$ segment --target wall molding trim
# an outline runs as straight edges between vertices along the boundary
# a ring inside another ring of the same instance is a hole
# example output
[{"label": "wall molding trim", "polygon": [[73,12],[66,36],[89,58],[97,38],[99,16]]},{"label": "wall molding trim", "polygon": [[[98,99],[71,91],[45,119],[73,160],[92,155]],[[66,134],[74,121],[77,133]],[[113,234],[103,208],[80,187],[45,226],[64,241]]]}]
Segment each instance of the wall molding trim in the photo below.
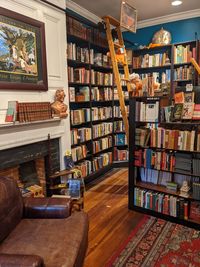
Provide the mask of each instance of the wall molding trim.
[{"label": "wall molding trim", "polygon": [[[176,21],[181,20],[198,17],[200,16],[200,9],[194,9],[196,10],[192,10],[183,12],[176,13],[169,15],[164,16],[150,19],[138,21],[137,29],[139,29],[147,27],[161,24]],[[102,19],[91,12],[72,1],[70,0],[66,0],[66,8],[67,8],[73,11],[87,19],[95,23],[98,23]]]},{"label": "wall molding trim", "polygon": [[138,22],[137,29],[143,28],[160,24],[167,23],[171,22],[176,21],[193,18],[198,17],[200,16],[200,9],[194,9],[196,10],[191,10],[189,11],[176,13],[169,15],[155,18],[151,19],[143,20]]},{"label": "wall molding trim", "polygon": [[97,24],[99,22],[103,20],[101,18],[97,16],[93,13],[82,7],[74,2],[70,0],[66,0],[66,8],[67,8],[71,10],[81,16]]}]

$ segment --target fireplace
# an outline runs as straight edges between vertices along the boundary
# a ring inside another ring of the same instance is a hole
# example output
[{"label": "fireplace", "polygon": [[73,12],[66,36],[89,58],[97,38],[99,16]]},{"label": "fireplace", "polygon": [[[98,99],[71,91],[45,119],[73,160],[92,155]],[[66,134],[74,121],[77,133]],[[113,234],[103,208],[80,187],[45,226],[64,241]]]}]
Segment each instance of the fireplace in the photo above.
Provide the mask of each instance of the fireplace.
[{"label": "fireplace", "polygon": [[57,139],[53,139],[39,142],[22,146],[8,149],[0,151],[0,176],[4,176],[11,177],[16,180],[20,188],[26,188],[33,185],[41,185],[44,196],[49,195],[48,188],[49,183],[48,178],[49,174],[60,170],[59,142],[59,138],[55,138]]}]

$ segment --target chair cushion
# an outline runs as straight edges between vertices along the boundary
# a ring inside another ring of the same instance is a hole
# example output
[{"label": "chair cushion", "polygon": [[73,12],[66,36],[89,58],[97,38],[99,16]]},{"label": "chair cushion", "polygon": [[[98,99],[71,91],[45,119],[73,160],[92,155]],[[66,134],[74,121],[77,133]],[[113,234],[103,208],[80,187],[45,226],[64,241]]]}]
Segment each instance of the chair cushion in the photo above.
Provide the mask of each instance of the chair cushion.
[{"label": "chair cushion", "polygon": [[0,230],[0,242],[13,230],[20,221],[22,217],[23,211],[23,202],[21,194],[17,186],[17,185],[16,181],[12,178],[5,177],[0,177]]},{"label": "chair cushion", "polygon": [[81,267],[83,263],[87,247],[88,229],[88,216],[83,212],[76,212],[66,219],[22,219],[21,221],[7,238],[7,239],[0,244],[0,253],[37,255],[43,258],[45,267]]}]

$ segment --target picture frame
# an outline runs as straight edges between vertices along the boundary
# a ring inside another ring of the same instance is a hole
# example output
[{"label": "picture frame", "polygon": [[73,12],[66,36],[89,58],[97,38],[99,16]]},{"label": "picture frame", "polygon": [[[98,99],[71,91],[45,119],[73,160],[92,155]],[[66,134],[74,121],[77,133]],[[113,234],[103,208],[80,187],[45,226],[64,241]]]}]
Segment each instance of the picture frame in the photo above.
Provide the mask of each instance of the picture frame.
[{"label": "picture frame", "polygon": [[4,8],[0,7],[0,89],[32,90],[47,91],[48,89],[47,69],[46,56],[45,31],[45,27],[44,23]]},{"label": "picture frame", "polygon": [[121,27],[122,27],[126,29],[131,32],[136,33],[137,21],[137,10],[131,5],[126,1],[122,0],[121,3],[120,23]]}]

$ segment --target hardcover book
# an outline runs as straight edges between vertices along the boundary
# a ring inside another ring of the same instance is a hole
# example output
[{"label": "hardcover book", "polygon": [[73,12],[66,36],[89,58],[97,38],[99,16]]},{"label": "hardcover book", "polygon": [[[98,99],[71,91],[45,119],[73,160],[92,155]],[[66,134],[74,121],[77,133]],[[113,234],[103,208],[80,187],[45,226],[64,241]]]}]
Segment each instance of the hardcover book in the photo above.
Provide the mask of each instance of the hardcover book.
[{"label": "hardcover book", "polygon": [[188,103],[184,103],[183,106],[182,120],[183,119],[192,119],[194,110],[194,103],[186,102]]},{"label": "hardcover book", "polygon": [[175,104],[184,103],[184,92],[178,92],[180,93],[175,93],[174,98]]},{"label": "hardcover book", "polygon": [[176,121],[181,120],[183,111],[183,104],[181,103],[177,103],[179,104],[176,104],[175,103],[173,112],[172,117],[172,121]]}]

